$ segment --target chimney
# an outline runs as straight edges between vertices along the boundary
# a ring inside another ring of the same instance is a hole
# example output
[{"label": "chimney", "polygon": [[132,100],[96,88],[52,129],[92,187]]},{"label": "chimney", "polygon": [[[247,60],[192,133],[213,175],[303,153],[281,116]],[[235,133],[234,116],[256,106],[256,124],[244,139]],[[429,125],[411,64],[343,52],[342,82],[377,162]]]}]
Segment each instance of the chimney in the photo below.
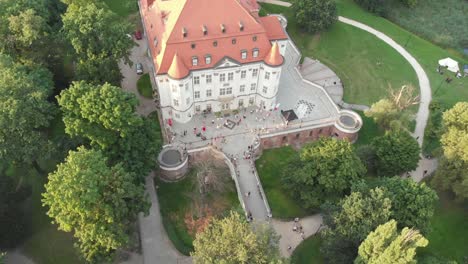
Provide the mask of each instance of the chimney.
[{"label": "chimney", "polygon": [[208,32],[207,29],[206,25],[202,25],[202,27],[203,35],[207,35]]},{"label": "chimney", "polygon": [[224,24],[220,24],[222,34],[223,33],[227,32],[226,31],[225,26]]},{"label": "chimney", "polygon": [[182,31],[183,38],[187,37],[187,31],[185,27],[184,28],[183,26]]},{"label": "chimney", "polygon": [[243,31],[244,29],[244,25],[242,21],[239,21],[239,27],[240,31]]}]

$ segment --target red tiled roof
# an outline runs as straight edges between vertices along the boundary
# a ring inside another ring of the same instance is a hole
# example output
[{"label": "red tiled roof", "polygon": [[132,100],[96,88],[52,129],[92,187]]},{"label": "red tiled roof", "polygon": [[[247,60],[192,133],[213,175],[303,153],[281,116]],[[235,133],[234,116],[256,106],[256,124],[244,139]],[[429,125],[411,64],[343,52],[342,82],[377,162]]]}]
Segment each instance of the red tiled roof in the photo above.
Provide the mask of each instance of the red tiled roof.
[{"label": "red tiled roof", "polygon": [[[168,72],[174,59],[176,53],[188,71],[213,67],[218,61],[227,56],[241,63],[246,63],[260,61],[264,59],[271,47],[270,40],[272,36],[279,37],[283,29],[276,17],[266,18],[256,18],[255,13],[256,0],[142,0],[141,10],[144,21],[150,49],[151,49],[157,74],[163,74]],[[254,59],[251,52],[256,47],[259,51],[258,56]],[[198,57],[198,66],[192,66],[192,60],[194,56]],[[247,58],[242,60],[241,55],[242,50],[247,50]],[[211,56],[211,64],[205,64],[205,59],[207,55]],[[224,24],[225,32],[221,31]],[[183,32],[187,32],[185,38]],[[205,35],[203,28],[207,31]],[[286,39],[286,34],[282,33]],[[218,43],[214,47],[214,42]]]},{"label": "red tiled roof", "polygon": [[173,78],[176,79],[181,79],[185,77],[189,74],[189,71],[180,58],[177,53],[176,53],[173,58],[171,65],[168,71],[168,75]]},{"label": "red tiled roof", "polygon": [[271,49],[267,55],[266,56],[264,60],[265,63],[271,66],[278,66],[282,64],[284,59],[282,55],[280,54],[279,49],[277,42],[274,42],[274,43]]},{"label": "red tiled roof", "polygon": [[273,16],[267,16],[265,17],[260,17],[259,19],[261,24],[262,24],[266,31],[267,37],[268,35],[269,40],[274,40],[287,39],[287,36],[282,26],[277,17]]}]

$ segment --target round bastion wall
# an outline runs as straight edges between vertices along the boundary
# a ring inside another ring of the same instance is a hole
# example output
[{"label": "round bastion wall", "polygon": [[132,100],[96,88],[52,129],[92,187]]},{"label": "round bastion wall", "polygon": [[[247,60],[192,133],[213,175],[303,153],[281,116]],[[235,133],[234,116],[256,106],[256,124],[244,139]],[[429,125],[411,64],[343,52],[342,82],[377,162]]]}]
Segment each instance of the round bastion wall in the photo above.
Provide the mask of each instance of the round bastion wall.
[{"label": "round bastion wall", "polygon": [[354,111],[346,110],[341,110],[338,118],[335,123],[334,128],[334,133],[340,138],[346,138],[352,142],[357,140],[358,133],[361,128],[363,124],[362,119],[359,114],[355,113]]},{"label": "round bastion wall", "polygon": [[168,181],[175,181],[181,179],[185,175],[188,170],[188,156],[186,151],[177,148],[171,145],[164,146],[159,155],[158,158],[159,167],[161,172],[161,178]]}]

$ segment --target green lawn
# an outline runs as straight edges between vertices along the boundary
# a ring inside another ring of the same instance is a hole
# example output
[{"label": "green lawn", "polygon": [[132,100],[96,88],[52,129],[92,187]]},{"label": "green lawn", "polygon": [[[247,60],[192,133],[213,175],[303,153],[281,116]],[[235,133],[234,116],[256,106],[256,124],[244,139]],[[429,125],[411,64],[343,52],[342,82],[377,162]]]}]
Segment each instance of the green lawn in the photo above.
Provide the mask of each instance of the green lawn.
[{"label": "green lawn", "polygon": [[[156,184],[158,188],[158,194],[163,223],[170,239],[180,253],[187,255],[193,250],[193,245],[194,235],[190,234],[184,221],[187,214],[191,214],[192,206],[192,192],[196,189],[194,180],[195,178],[196,169],[192,169],[189,174],[183,180],[173,183],[169,183],[156,179]],[[231,210],[239,210],[240,206],[233,180],[231,181],[232,187],[230,191],[223,193],[215,193],[209,196],[207,202],[210,208],[215,209],[217,216],[222,216]]]},{"label": "green lawn", "polygon": [[300,207],[300,202],[292,197],[291,192],[284,189],[280,179],[283,168],[288,162],[288,160],[297,152],[289,146],[280,148],[265,150],[260,158],[256,162],[256,166],[259,176],[273,215],[273,217],[283,219],[289,219],[297,217],[303,217],[312,213]]},{"label": "green lawn", "polygon": [[468,259],[468,253],[467,249],[468,241],[468,204],[463,205],[454,203],[448,195],[443,193],[439,193],[440,201],[439,205],[436,210],[435,214],[431,221],[431,227],[432,229],[426,237],[429,241],[428,247],[420,250],[421,255],[432,255],[443,258],[455,260],[459,263],[465,263]]},{"label": "green lawn", "polygon": [[417,85],[416,74],[407,61],[397,52],[378,38],[364,31],[342,23],[336,23],[327,31],[317,35],[305,34],[300,31],[290,9],[262,3],[262,8],[269,13],[283,13],[288,19],[288,31],[292,39],[305,56],[318,59],[337,73],[344,85],[344,100],[349,103],[364,104],[369,105],[386,96],[389,87],[398,88],[405,84]]},{"label": "green lawn", "polygon": [[139,94],[147,98],[154,98],[152,97],[152,93],[153,93],[151,84],[150,77],[148,73],[142,75],[137,82],[137,87]]},{"label": "green lawn", "polygon": [[322,241],[319,235],[315,235],[310,237],[305,240],[296,248],[292,254],[291,259],[291,264],[319,264],[324,263],[324,259],[322,253],[320,252],[320,248]]},{"label": "green lawn", "polygon": [[358,111],[358,112],[361,117],[363,121],[363,125],[358,135],[358,139],[355,143],[354,145],[356,146],[367,145],[372,141],[372,139],[378,136],[383,135],[383,131],[379,128],[372,118],[366,117],[362,111]]}]

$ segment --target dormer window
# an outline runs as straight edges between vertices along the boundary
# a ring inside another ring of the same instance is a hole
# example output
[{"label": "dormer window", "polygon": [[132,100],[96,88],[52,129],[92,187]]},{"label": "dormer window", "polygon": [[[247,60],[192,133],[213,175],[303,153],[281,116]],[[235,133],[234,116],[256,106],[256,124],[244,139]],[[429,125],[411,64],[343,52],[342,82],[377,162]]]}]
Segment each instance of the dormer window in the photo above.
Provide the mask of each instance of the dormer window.
[{"label": "dormer window", "polygon": [[239,27],[240,31],[243,31],[244,29],[244,25],[242,21],[239,22]]},{"label": "dormer window", "polygon": [[213,46],[216,47],[217,47],[218,43],[217,41],[213,41]]},{"label": "dormer window", "polygon": [[156,48],[158,44],[158,42],[157,37],[154,37],[153,43]]},{"label": "dormer window", "polygon": [[243,59],[247,59],[247,50],[242,50],[241,53],[241,58]]},{"label": "dormer window", "polygon": [[182,29],[182,32],[183,38],[187,37],[187,30],[184,26]]},{"label": "dormer window", "polygon": [[252,51],[252,55],[254,58],[258,57],[259,51],[259,49],[258,48],[254,48]]},{"label": "dormer window", "polygon": [[192,58],[192,64],[193,66],[197,66],[198,64],[198,57],[194,56]]},{"label": "dormer window", "polygon": [[192,43],[191,46],[192,49],[195,49],[196,48],[196,44],[194,43]]},{"label": "dormer window", "polygon": [[206,65],[211,64],[211,55],[205,55],[205,64],[208,64]]},{"label": "dormer window", "polygon": [[203,35],[207,35],[208,32],[207,29],[206,25],[203,25],[202,27]]},{"label": "dormer window", "polygon": [[226,29],[224,24],[222,24],[220,25],[221,29],[221,32],[224,33],[226,32]]},{"label": "dormer window", "polygon": [[234,37],[232,40],[232,44],[236,44],[236,39]]},{"label": "dormer window", "polygon": [[254,42],[257,41],[257,36],[253,36],[252,39]]}]

